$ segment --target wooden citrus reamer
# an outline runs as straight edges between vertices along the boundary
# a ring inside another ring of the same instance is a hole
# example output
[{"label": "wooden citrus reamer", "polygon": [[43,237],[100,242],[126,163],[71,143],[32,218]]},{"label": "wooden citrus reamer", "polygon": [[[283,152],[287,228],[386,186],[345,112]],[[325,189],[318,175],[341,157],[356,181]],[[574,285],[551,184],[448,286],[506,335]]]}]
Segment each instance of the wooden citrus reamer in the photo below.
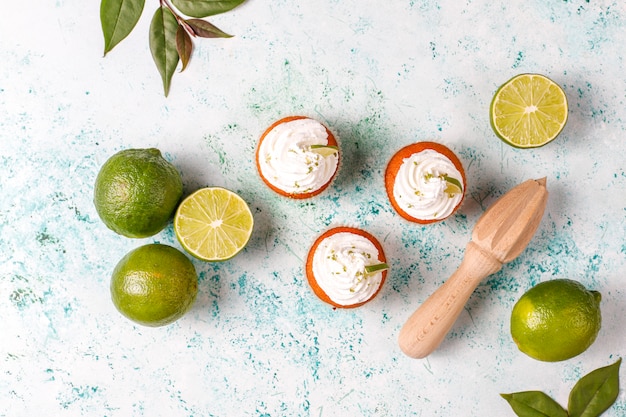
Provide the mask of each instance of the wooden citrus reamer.
[{"label": "wooden citrus reamer", "polygon": [[546,177],[538,180],[528,180],[511,189],[486,210],[477,222],[473,230],[471,240],[467,245],[463,259],[459,267],[446,282],[429,297],[409,318],[400,331],[398,342],[401,349],[406,355],[415,358],[424,358],[437,348],[453,325],[474,290],[483,279],[501,269],[502,265],[511,261],[521,254],[530,241],[539,225],[544,213],[548,196],[546,185]]}]

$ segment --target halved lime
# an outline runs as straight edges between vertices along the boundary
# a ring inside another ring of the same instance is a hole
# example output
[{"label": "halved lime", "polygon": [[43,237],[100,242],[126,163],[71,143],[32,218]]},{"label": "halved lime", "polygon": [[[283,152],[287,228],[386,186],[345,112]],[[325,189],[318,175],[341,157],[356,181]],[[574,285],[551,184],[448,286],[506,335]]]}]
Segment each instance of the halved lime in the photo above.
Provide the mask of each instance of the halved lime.
[{"label": "halved lime", "polygon": [[326,157],[337,154],[339,150],[338,146],[330,145],[311,145],[310,148],[311,151],[320,155],[323,157]]},{"label": "halved lime", "polygon": [[237,194],[229,190],[219,187],[209,187],[198,190],[184,199],[177,209],[174,220],[174,229],[177,237],[184,249],[197,258],[207,261],[222,261],[230,259],[240,252],[246,245],[252,233],[253,227],[253,216],[246,202]]},{"label": "halved lime", "polygon": [[564,127],[568,116],[568,107],[566,95],[561,87],[547,77],[537,74],[521,74],[514,77],[501,86],[496,92],[490,105],[490,119],[493,130],[500,139],[515,147],[522,148],[531,148],[543,146],[557,137]]}]

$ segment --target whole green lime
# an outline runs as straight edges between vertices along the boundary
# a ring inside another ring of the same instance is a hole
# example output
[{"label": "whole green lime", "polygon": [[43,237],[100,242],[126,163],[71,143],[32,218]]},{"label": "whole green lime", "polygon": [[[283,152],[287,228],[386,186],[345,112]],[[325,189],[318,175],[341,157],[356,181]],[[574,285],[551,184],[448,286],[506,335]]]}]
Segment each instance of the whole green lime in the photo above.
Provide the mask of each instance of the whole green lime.
[{"label": "whole green lime", "polygon": [[129,149],[120,151],[109,158],[100,169],[95,182],[94,193],[94,203],[97,213],[107,227],[121,235],[134,238],[144,238],[156,234],[166,226],[182,196],[183,190],[182,181],[179,173],[173,165],[164,159],[158,149]]},{"label": "whole green lime", "polygon": [[537,360],[552,362],[566,360],[582,353],[589,348],[596,338],[601,326],[601,312],[600,308],[601,296],[599,292],[586,289],[583,285],[576,281],[567,279],[555,279],[538,284],[529,290],[517,301],[512,311],[510,323],[511,334],[520,351]]},{"label": "whole green lime", "polygon": [[112,274],[110,290],[113,303],[119,312],[132,321],[147,326],[156,327],[169,324],[180,318],[190,309],[197,295],[198,283],[196,271],[191,261],[179,250],[170,246],[161,244],[148,244],[135,249],[123,257],[116,266]]}]

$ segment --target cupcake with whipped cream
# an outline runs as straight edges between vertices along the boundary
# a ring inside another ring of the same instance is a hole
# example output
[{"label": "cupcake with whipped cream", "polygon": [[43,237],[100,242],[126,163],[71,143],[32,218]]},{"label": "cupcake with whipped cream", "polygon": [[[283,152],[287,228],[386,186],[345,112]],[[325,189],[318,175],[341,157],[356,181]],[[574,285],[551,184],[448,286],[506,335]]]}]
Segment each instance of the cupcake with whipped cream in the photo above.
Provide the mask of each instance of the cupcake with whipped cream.
[{"label": "cupcake with whipped cream", "polygon": [[256,152],[256,165],[261,178],[268,187],[280,195],[296,199],[305,199],[318,195],[328,187],[338,172],[340,157],[339,147],[336,138],[328,128],[316,120],[303,116],[290,116],[277,121],[270,126],[261,137]]},{"label": "cupcake with whipped cream", "polygon": [[352,227],[343,226],[332,228],[322,234],[316,239],[309,252],[307,257],[305,270],[308,281],[313,291],[320,299],[336,308],[353,308],[361,306],[371,300],[379,293],[386,278],[388,268],[383,248],[375,237],[363,230]]},{"label": "cupcake with whipped cream", "polygon": [[419,142],[407,146],[399,150],[391,159],[387,166],[385,174],[385,188],[391,204],[401,217],[409,221],[422,224],[432,223],[444,220],[457,211],[464,199],[466,184],[465,172],[460,161],[453,151],[443,145],[433,142]]}]

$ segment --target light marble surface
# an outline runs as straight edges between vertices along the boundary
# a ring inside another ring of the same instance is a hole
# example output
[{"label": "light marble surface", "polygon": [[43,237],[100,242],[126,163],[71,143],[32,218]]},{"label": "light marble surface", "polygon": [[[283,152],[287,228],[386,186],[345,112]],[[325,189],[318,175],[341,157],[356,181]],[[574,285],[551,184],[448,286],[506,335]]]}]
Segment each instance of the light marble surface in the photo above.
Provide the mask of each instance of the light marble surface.
[{"label": "light marble surface", "polygon": [[[3,4],[0,28],[0,416],[512,416],[513,412],[498,393],[541,389],[564,405],[577,378],[626,355],[626,281],[626,140],[626,8],[618,1],[471,0],[467,1],[251,0],[233,11],[210,20],[235,38],[199,41],[188,70],[174,75],[170,96],[166,99],[148,48],[147,27],[158,2],[150,0],[136,30],[104,58],[98,1],[33,0]],[[128,250],[151,241],[179,246],[170,226],[153,238],[133,241],[113,234],[99,220],[92,204],[93,182],[101,164],[116,151],[131,147],[158,147],[182,173],[186,194],[204,185],[221,185],[239,192],[251,206],[257,224],[247,249],[232,260],[218,265],[193,261],[199,273],[199,296],[190,314],[171,326],[155,329],[136,326],[119,315],[110,301],[108,288],[111,269]],[[551,197],[540,228],[525,253],[481,284],[441,347],[425,360],[408,359],[398,349],[396,339],[403,321],[457,268],[475,221],[493,200],[520,181],[546,176]],[[508,319],[514,302],[535,283],[558,277],[573,278],[602,293],[603,327],[594,345],[581,356],[559,363],[540,363],[520,353],[509,336]],[[282,199],[266,188],[257,176],[252,160],[258,136],[272,121],[290,114],[310,115],[327,124],[340,140],[344,154],[343,167],[331,190],[306,203]],[[382,294],[366,306],[350,311],[335,311],[315,299],[303,278],[303,260],[314,237],[330,225],[347,223],[361,226],[380,238],[392,267]],[[468,196],[458,215],[440,224],[422,227],[404,222],[392,210],[384,194],[382,176],[387,159],[402,146],[416,140],[436,140],[456,150],[468,173]],[[569,121],[562,135],[545,148],[516,151],[496,139],[489,125],[488,106],[499,84],[521,72],[542,72],[563,86],[570,104]],[[606,417],[626,416],[624,389]],[[626,385],[626,366],[621,368],[622,385]]]}]

